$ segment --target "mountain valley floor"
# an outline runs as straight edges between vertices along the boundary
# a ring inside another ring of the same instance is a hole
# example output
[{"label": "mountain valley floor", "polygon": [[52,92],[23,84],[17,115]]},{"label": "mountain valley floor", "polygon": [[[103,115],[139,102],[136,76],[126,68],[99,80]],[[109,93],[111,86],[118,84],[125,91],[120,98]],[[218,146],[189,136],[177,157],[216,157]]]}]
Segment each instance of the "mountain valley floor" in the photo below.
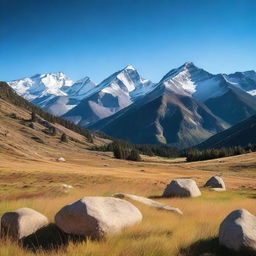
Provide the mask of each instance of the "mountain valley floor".
[{"label": "mountain valley floor", "polygon": [[[0,153],[0,215],[7,211],[23,207],[29,207],[43,213],[52,222],[56,212],[65,205],[86,196],[110,196],[114,193],[120,192],[144,196],[181,209],[185,215],[180,216],[143,205],[137,202],[132,201],[141,211],[143,215],[143,221],[135,226],[125,229],[122,233],[108,237],[102,241],[94,241],[88,240],[77,243],[71,242],[58,248],[48,248],[44,251],[44,245],[40,248],[33,248],[37,255],[47,255],[92,256],[96,255],[121,256],[131,256],[135,255],[148,256],[176,255],[181,256],[200,256],[207,255],[218,256],[231,255],[219,248],[217,240],[219,224],[232,210],[244,208],[256,215],[256,153],[192,163],[186,163],[184,158],[170,159],[143,156],[143,162],[134,162],[114,159],[111,153],[88,151],[84,153],[78,152],[70,153],[67,149],[61,153],[67,162],[56,162],[55,158],[46,157],[42,159],[25,157],[4,152]],[[160,198],[165,187],[173,178],[194,178],[202,192],[202,196],[197,198]],[[22,248],[19,244],[2,239],[0,249],[0,256],[27,255],[36,255],[31,250]],[[216,192],[203,188],[204,183],[213,175],[223,176],[227,188],[226,192]],[[64,184],[70,185],[75,188],[68,188]],[[46,234],[50,241],[52,235]]]}]

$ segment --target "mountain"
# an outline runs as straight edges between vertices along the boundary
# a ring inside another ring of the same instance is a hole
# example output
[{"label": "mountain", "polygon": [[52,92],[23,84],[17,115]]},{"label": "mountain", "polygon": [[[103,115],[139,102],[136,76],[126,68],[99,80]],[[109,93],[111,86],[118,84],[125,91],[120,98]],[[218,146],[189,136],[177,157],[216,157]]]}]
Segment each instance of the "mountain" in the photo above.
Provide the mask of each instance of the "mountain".
[{"label": "mountain", "polygon": [[129,65],[121,70],[113,74],[103,81],[98,85],[92,89],[82,101],[75,107],[62,116],[66,118],[71,121],[84,127],[97,121],[101,119],[112,115],[136,101],[154,89],[155,85],[150,81],[143,78],[140,75],[134,67]]},{"label": "mountain", "polygon": [[8,82],[9,85],[21,96],[30,101],[32,101],[35,99],[50,95],[61,96],[62,96],[66,95],[65,90],[66,90],[71,86],[72,86],[74,82],[67,77],[64,73],[60,72],[56,73],[42,74],[38,74],[34,76],[29,78],[25,78]]},{"label": "mountain", "polygon": [[252,96],[256,96],[256,72],[252,70],[250,71],[240,72],[236,72],[232,74],[228,75],[224,75],[227,80],[234,85],[252,95]]},{"label": "mountain", "polygon": [[[194,145],[199,141],[202,141],[240,121],[247,118],[256,113],[256,99],[245,90],[249,87],[235,85],[226,75],[222,74],[215,75],[197,67],[192,62],[188,62],[178,68],[172,70],[165,75],[155,87],[153,91],[140,100],[134,103],[129,107],[110,117],[87,126],[90,129],[100,130],[110,135],[137,143],[162,143],[182,148]],[[252,72],[249,72],[252,86],[254,77]]]},{"label": "mountain", "polygon": [[240,73],[241,75],[234,74],[228,75],[219,74],[215,75],[211,74],[204,70],[197,67],[191,62],[188,62],[178,68],[172,70],[164,76],[160,83],[170,87],[171,90],[178,94],[190,96],[203,103],[217,116],[219,117],[229,124],[232,125],[242,120],[247,118],[256,113],[256,101],[252,94],[253,88],[256,88],[256,73],[251,71]]},{"label": "mountain", "polygon": [[256,115],[255,115],[243,121],[242,121],[228,129],[211,137],[207,140],[197,146],[198,149],[219,148],[222,147],[239,146],[238,145],[242,146],[246,146],[250,143],[254,144],[255,142],[256,144]]},{"label": "mountain", "polygon": [[8,82],[9,85],[21,96],[30,101],[34,104],[44,109],[52,114],[60,116],[79,104],[81,99],[85,97],[88,92],[97,85],[87,77],[76,82],[75,82],[70,79],[62,72],[57,73],[39,74],[29,78],[25,78]]},{"label": "mountain", "polygon": [[217,117],[202,103],[189,96],[179,94],[174,92],[169,84],[160,83],[157,88],[147,95],[130,106],[115,114],[94,124],[88,126],[89,129],[100,130],[112,136],[140,144],[157,144],[161,143],[180,148],[183,148],[194,145],[216,133],[222,131],[228,127],[226,123]]},{"label": "mountain", "polygon": [[103,131],[113,136],[137,143],[162,143],[182,148],[195,145],[215,134],[231,126],[256,114],[256,73],[252,71],[238,72],[231,74],[212,74],[203,69],[196,66],[191,62],[187,62],[181,66],[170,71],[156,84],[143,78],[134,67],[130,65],[114,73],[97,85],[87,77],[77,82],[72,81],[62,73],[45,74],[10,82],[9,84],[21,95],[49,112],[60,116],[80,126]]}]

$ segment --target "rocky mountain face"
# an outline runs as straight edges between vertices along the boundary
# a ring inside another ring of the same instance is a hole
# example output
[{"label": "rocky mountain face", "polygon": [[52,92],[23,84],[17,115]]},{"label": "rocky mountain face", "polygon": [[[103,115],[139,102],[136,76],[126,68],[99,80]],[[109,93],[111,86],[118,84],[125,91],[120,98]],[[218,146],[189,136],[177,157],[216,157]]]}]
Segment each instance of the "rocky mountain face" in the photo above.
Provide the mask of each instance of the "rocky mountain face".
[{"label": "rocky mountain face", "polygon": [[192,62],[188,62],[183,65],[170,71],[157,83],[144,79],[133,66],[129,65],[123,69],[114,73],[97,85],[87,77],[79,81],[75,82],[66,77],[63,73],[45,74],[9,82],[9,85],[21,95],[49,112],[63,117],[81,126],[105,132],[111,136],[137,143],[150,143],[154,144],[161,143],[181,148],[190,147],[203,141],[215,134],[222,131],[238,122],[256,114],[256,75],[255,71],[239,72],[232,74],[213,74],[195,66]]}]

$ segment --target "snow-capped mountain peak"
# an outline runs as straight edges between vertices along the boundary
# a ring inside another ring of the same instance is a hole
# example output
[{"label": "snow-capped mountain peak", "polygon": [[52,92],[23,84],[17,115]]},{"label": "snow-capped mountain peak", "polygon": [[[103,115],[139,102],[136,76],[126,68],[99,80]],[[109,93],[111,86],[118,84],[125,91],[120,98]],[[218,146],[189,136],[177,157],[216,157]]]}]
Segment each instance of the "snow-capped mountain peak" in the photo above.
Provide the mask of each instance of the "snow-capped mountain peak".
[{"label": "snow-capped mountain peak", "polygon": [[63,73],[61,72],[56,72],[58,73],[54,73],[38,74],[33,76],[29,78],[25,78],[17,80],[11,81],[8,84],[20,95],[29,100],[32,100],[38,97],[42,97],[48,95],[53,95],[60,96],[65,95],[65,92],[60,89],[72,86],[74,82],[70,79]]}]

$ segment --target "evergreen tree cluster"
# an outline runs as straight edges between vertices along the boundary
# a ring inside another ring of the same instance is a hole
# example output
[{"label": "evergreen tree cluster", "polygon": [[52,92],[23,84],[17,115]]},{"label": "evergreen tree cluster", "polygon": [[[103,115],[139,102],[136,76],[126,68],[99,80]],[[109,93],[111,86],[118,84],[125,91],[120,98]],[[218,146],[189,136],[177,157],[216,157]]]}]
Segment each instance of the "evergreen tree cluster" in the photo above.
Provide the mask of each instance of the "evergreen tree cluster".
[{"label": "evergreen tree cluster", "polygon": [[189,162],[198,161],[200,161],[212,159],[225,157],[239,155],[256,151],[256,144],[249,144],[245,147],[237,146],[225,148],[216,148],[204,150],[200,151],[196,149],[192,149],[187,152],[186,155],[187,158],[185,159]]},{"label": "evergreen tree cluster", "polygon": [[80,134],[84,136],[88,139],[89,142],[93,143],[93,138],[91,132],[88,130],[76,125],[73,123],[65,119],[50,114],[38,107],[29,102],[17,94],[12,88],[8,86],[8,84],[4,82],[0,82],[0,98],[12,104],[25,109],[33,113],[31,115],[31,120],[32,122],[36,120],[36,115],[37,115],[49,122],[53,123],[57,123],[67,128],[68,129]]},{"label": "evergreen tree cluster", "polygon": [[141,161],[141,158],[137,149],[133,148],[132,149],[129,147],[125,147],[120,144],[116,143],[114,143],[113,146],[113,153],[115,158],[120,159],[124,159],[134,161]]},{"label": "evergreen tree cluster", "polygon": [[[126,159],[127,159],[128,155],[127,154],[131,152],[133,149],[137,151],[139,153],[137,154],[142,154],[150,156],[156,156],[167,157],[171,158],[174,157],[178,157],[182,154],[181,153],[178,149],[169,147],[168,146],[158,145],[147,145],[133,144],[122,140],[114,139],[112,138],[113,142],[102,146],[95,146],[91,147],[91,150],[100,151],[105,151],[103,152],[111,151],[115,153],[116,150],[116,152],[118,157],[115,158]],[[119,156],[118,154],[120,154],[120,158]]]}]

